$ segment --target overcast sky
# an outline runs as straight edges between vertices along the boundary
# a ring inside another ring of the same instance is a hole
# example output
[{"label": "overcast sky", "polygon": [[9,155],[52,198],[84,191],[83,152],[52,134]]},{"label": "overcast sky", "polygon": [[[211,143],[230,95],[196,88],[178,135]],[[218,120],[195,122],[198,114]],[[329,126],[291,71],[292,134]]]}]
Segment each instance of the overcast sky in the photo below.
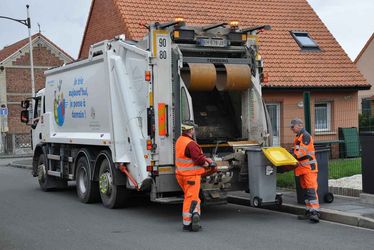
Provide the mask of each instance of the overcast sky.
[{"label": "overcast sky", "polygon": [[[41,25],[41,32],[73,57],[76,58],[78,54],[90,6],[91,0],[0,0],[0,16],[7,16],[19,19],[26,19],[26,4],[30,4],[30,11],[33,24],[32,31],[34,33],[38,32],[37,22]],[[352,60],[354,60],[361,49],[374,31],[374,0],[308,0],[319,16]],[[0,49],[5,46],[27,37],[27,28],[16,22],[0,19]]]}]

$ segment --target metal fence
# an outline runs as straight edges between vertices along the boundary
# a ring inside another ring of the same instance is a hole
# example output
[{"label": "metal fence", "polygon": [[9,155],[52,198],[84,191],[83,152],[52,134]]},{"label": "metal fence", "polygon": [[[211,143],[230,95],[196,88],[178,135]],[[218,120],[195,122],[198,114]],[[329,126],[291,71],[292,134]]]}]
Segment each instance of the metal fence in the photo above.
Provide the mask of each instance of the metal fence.
[{"label": "metal fence", "polygon": [[5,135],[4,140],[4,153],[7,154],[30,154],[32,153],[31,142],[31,136],[28,132],[28,134],[9,134],[9,133]]}]

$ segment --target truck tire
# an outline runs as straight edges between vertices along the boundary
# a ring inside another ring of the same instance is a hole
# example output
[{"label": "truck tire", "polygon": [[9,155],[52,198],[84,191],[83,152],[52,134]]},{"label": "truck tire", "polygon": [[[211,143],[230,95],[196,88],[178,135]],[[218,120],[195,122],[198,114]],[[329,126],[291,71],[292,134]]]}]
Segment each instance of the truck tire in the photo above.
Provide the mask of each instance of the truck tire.
[{"label": "truck tire", "polygon": [[47,175],[46,160],[45,156],[43,153],[39,155],[38,160],[37,167],[38,181],[41,188],[45,192],[57,189],[58,188],[66,188],[67,186],[67,181],[58,179],[57,177]]},{"label": "truck tire", "polygon": [[82,203],[89,203],[98,202],[100,198],[99,190],[99,186],[98,182],[92,181],[91,174],[92,173],[90,167],[87,157],[83,156],[80,156],[77,162],[76,175],[76,188],[78,197]]},{"label": "truck tire", "polygon": [[101,163],[99,173],[99,187],[102,204],[106,207],[111,209],[123,207],[128,199],[129,195],[129,192],[124,185],[113,185],[113,173],[111,165],[112,163],[106,157]]}]

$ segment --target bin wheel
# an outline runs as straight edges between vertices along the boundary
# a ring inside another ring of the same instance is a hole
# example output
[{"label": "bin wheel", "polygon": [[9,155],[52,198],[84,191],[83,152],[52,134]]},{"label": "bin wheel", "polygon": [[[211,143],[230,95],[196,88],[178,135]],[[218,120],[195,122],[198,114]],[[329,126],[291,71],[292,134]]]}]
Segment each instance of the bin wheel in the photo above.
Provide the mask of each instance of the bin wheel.
[{"label": "bin wheel", "polygon": [[262,204],[260,203],[262,203],[260,198],[258,197],[254,197],[253,200],[252,204],[254,208],[255,206],[257,208],[261,207]]},{"label": "bin wheel", "polygon": [[277,208],[280,208],[283,203],[283,200],[282,195],[276,195],[275,200]]},{"label": "bin wheel", "polygon": [[334,200],[334,195],[333,194],[329,192],[330,193],[325,194],[324,199],[325,202],[328,203],[332,203]]}]

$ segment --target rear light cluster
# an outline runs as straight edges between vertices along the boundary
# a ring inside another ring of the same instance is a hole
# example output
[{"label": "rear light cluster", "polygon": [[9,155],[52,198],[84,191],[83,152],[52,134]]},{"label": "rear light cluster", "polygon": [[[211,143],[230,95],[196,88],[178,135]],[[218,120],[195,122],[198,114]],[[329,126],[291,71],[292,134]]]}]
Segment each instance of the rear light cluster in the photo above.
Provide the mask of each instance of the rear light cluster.
[{"label": "rear light cluster", "polygon": [[145,81],[151,81],[151,71],[145,71]]},{"label": "rear light cluster", "polygon": [[152,150],[153,148],[152,140],[147,140],[147,150]]},{"label": "rear light cluster", "polygon": [[158,167],[156,166],[150,165],[146,167],[147,171],[148,172],[149,172],[153,174],[154,175],[159,175]]}]

